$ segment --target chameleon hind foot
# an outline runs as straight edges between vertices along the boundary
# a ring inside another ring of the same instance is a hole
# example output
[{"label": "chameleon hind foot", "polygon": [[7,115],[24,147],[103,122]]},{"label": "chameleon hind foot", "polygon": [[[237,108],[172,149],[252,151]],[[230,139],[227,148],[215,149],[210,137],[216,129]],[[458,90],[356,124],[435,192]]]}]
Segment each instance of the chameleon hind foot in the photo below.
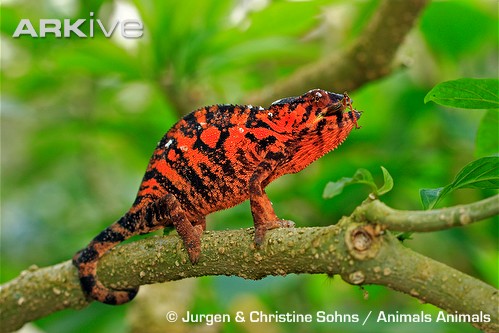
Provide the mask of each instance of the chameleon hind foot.
[{"label": "chameleon hind foot", "polygon": [[258,226],[255,230],[255,237],[254,241],[256,246],[258,247],[262,245],[266,234],[267,230],[269,230],[277,228],[294,228],[296,223],[292,222],[294,221],[288,220],[279,219],[274,221],[268,222],[260,226]]}]

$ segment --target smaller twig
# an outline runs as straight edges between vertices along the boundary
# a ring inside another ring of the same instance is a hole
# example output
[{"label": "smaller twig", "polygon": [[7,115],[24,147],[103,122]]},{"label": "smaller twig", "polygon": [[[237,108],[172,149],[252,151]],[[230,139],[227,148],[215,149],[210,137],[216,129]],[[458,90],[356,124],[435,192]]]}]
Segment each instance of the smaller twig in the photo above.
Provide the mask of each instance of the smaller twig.
[{"label": "smaller twig", "polygon": [[360,206],[357,212],[364,216],[370,222],[380,224],[393,231],[401,231],[424,232],[442,230],[458,226],[462,226],[494,216],[499,215],[499,194],[474,203],[433,210],[423,211],[402,211],[393,209],[387,206],[382,202],[375,200],[365,205]]}]

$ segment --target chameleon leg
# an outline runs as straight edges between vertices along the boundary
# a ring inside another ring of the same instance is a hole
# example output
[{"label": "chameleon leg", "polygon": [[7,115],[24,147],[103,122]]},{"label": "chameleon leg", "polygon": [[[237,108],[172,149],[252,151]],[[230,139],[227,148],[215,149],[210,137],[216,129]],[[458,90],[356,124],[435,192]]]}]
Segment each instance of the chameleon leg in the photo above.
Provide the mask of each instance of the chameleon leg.
[{"label": "chameleon leg", "polygon": [[187,217],[185,212],[176,198],[172,194],[169,200],[170,214],[170,218],[177,231],[177,232],[182,239],[190,260],[192,264],[196,264],[198,262],[201,251],[201,236],[206,226],[206,222],[204,217],[197,220],[192,224]]},{"label": "chameleon leg", "polygon": [[[168,194],[161,199],[157,201],[158,211],[167,213],[167,217],[163,216],[163,221],[168,221],[168,224],[173,224],[179,235],[182,239],[189,256],[191,263],[195,264],[199,259],[201,251],[201,236],[206,227],[206,221],[205,217],[201,217],[191,223],[180,203],[175,196],[171,194]],[[155,224],[153,218],[150,224],[151,217],[156,213],[153,208],[145,213],[145,218],[141,219],[141,221],[139,233],[147,233],[167,226],[163,223],[159,223]]]},{"label": "chameleon leg", "polygon": [[251,210],[254,222],[255,232],[255,244],[258,246],[262,244],[267,230],[282,227],[294,227],[294,222],[286,220],[279,219],[275,213],[271,203],[264,189],[263,183],[271,174],[274,166],[272,162],[264,161],[263,160],[257,168],[250,179],[249,184],[250,200]]}]

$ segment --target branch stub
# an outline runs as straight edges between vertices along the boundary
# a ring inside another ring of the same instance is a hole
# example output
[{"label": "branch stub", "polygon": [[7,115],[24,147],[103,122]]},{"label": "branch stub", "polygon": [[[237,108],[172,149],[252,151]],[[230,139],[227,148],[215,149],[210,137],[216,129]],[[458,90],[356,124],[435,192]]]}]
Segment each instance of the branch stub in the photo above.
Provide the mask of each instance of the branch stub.
[{"label": "branch stub", "polygon": [[366,224],[362,225],[354,224],[347,229],[345,240],[347,246],[350,253],[355,259],[362,260],[370,259],[375,257],[379,250],[382,237],[378,237],[381,233],[381,229],[379,225]]}]

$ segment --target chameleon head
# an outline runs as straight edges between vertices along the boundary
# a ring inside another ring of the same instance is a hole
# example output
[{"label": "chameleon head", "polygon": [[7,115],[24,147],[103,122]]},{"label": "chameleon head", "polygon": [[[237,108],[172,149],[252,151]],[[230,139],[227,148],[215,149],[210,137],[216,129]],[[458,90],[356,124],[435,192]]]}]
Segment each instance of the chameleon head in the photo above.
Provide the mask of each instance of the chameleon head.
[{"label": "chameleon head", "polygon": [[280,133],[292,139],[287,144],[288,149],[294,153],[294,158],[289,167],[294,172],[299,171],[312,162],[335,148],[343,142],[354,127],[359,128],[357,121],[362,113],[353,109],[351,99],[346,93],[338,94],[319,89],[313,89],[301,96],[285,98],[272,103],[269,109],[276,116],[272,121]]},{"label": "chameleon head", "polygon": [[[331,131],[336,131],[343,128],[346,130],[345,137],[355,125],[358,129],[357,120],[361,117],[361,112],[353,109],[352,104],[353,102],[347,93],[341,94],[334,93],[319,89],[314,89],[309,91],[301,96],[284,98],[272,103],[269,109],[271,110],[275,109],[277,117],[273,119],[274,123],[281,129],[282,133],[288,133],[296,136],[316,134],[319,135],[324,132]],[[350,112],[344,112],[349,108]]]}]

